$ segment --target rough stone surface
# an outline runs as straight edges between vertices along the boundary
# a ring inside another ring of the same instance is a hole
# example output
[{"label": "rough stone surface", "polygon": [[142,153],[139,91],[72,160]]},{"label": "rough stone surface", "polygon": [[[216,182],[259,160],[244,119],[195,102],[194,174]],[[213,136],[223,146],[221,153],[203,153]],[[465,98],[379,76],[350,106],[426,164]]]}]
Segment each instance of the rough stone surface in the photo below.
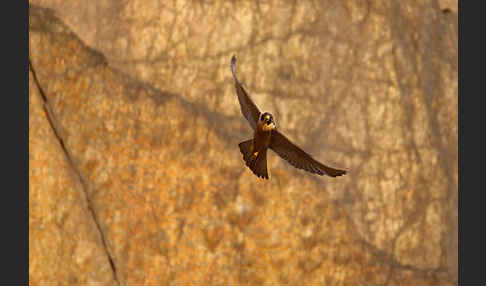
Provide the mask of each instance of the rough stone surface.
[{"label": "rough stone surface", "polygon": [[441,9],[444,13],[449,13],[453,12],[457,13],[458,11],[458,4],[459,0],[439,0],[439,4]]},{"label": "rough stone surface", "polygon": [[29,285],[117,285],[98,229],[91,212],[89,211],[85,193],[77,175],[66,156],[59,140],[54,131],[51,127],[41,94],[30,71],[29,76],[29,226]]},{"label": "rough stone surface", "polygon": [[[175,1],[169,4],[159,1],[99,1],[94,6],[80,1],[29,1],[54,9],[56,13],[30,6],[30,59],[54,119],[54,124],[75,170],[79,173],[106,247],[100,257],[111,257],[119,285],[457,285],[457,13],[444,13],[441,1],[342,1],[315,2],[260,1],[260,5],[242,1]],[[258,180],[244,165],[236,144],[251,137],[250,129],[240,113],[228,65],[232,54],[238,55],[238,73],[261,110],[273,112],[278,127],[298,144],[325,163],[350,170],[347,176],[336,179],[314,176],[294,169],[270,151],[269,157],[270,181]],[[32,268],[32,260],[53,259],[41,253],[31,256],[31,282],[38,273]]]}]

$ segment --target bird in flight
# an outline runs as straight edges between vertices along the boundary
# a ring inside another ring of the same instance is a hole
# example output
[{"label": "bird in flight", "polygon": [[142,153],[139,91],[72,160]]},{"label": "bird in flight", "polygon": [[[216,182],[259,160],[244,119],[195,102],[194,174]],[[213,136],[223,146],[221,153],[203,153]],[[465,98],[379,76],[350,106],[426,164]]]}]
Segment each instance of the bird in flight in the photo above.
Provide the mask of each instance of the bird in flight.
[{"label": "bird in flight", "polygon": [[346,174],[345,170],[334,169],[323,164],[314,159],[308,154],[294,144],[281,133],[277,129],[272,115],[268,112],[261,113],[258,108],[249,97],[236,75],[235,69],[236,61],[234,54],[231,60],[231,69],[235,82],[235,86],[242,113],[249,123],[254,131],[254,138],[239,143],[239,148],[245,162],[249,169],[257,176],[268,180],[267,163],[267,149],[269,148],[296,168],[320,175],[327,175],[333,177],[340,176]]}]

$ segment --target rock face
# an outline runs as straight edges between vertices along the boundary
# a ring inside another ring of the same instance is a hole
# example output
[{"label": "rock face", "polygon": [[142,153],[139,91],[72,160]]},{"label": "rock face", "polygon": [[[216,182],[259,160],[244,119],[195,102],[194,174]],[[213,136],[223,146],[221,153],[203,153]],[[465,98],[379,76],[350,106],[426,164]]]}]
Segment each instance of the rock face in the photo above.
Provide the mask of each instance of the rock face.
[{"label": "rock face", "polygon": [[71,163],[50,122],[45,103],[31,71],[29,77],[29,173],[29,271],[30,285],[117,285],[100,233],[89,207],[85,191],[75,168]]},{"label": "rock face", "polygon": [[[94,4],[77,1],[31,0],[30,13],[29,134],[30,188],[29,213],[30,285],[443,285],[457,285],[457,98],[457,15],[454,8],[443,14],[444,1],[316,1],[312,3],[279,1],[247,1],[175,1],[165,5],[163,1],[98,1]],[[244,165],[237,144],[251,137],[251,129],[240,113],[229,66],[232,54],[238,57],[238,74],[260,109],[272,113],[280,130],[315,157],[332,166],[349,169],[347,176],[336,178],[318,177],[293,168],[272,152],[268,153],[270,181],[259,180]]]}]

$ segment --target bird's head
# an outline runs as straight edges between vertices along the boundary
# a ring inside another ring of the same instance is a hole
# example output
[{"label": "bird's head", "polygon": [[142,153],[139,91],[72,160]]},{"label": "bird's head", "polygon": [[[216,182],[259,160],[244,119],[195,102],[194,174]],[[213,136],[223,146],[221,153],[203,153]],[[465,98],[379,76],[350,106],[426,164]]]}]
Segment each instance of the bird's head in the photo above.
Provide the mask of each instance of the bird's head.
[{"label": "bird's head", "polygon": [[260,117],[260,121],[264,130],[268,130],[275,129],[275,123],[272,114],[265,112]]}]

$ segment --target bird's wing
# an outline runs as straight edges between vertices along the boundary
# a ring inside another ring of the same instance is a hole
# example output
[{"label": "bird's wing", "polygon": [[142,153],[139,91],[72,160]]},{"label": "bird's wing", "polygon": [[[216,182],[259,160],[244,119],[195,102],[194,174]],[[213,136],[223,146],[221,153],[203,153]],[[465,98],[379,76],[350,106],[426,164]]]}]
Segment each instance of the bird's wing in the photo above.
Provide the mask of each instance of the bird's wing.
[{"label": "bird's wing", "polygon": [[232,72],[235,82],[235,86],[242,113],[248,121],[253,129],[255,130],[260,116],[260,112],[257,107],[249,97],[247,93],[237,78],[235,70],[236,58],[234,55],[231,60],[231,68]]},{"label": "bird's wing", "polygon": [[329,176],[334,177],[344,175],[347,171],[335,169],[324,165],[314,159],[308,154],[294,144],[282,134],[278,131],[274,129],[272,132],[271,139],[269,147],[274,151],[281,157],[287,161],[296,168],[321,175],[325,174]]}]

